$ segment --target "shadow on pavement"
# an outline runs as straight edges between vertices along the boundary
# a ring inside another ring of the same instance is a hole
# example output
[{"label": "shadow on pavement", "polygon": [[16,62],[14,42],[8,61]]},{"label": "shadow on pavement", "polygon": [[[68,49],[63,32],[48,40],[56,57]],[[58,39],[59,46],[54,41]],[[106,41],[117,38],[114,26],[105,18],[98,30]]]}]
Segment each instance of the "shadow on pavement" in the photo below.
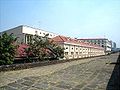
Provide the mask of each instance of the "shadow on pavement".
[{"label": "shadow on pavement", "polygon": [[120,53],[119,51],[119,55],[117,61],[118,62],[109,63],[111,64],[115,64],[115,66],[111,76],[108,83],[106,90],[120,90]]}]

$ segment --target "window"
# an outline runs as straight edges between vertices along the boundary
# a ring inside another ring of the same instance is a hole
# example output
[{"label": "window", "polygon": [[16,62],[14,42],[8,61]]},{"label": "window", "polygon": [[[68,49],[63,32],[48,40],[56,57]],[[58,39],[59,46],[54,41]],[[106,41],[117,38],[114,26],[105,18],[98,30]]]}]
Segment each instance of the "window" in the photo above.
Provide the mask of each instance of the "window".
[{"label": "window", "polygon": [[78,52],[76,52],[76,55],[78,55]]},{"label": "window", "polygon": [[81,50],[81,49],[82,48],[78,49]]},{"label": "window", "polygon": [[41,35],[41,32],[40,33]]},{"label": "window", "polygon": [[29,42],[29,35],[27,35],[27,42]]},{"label": "window", "polygon": [[25,42],[27,45],[30,41],[29,35],[27,33],[25,36]]},{"label": "window", "polygon": [[33,38],[32,34],[31,36],[30,34],[29,39],[30,39],[29,42],[32,42]]},{"label": "window", "polygon": [[75,54],[73,53],[75,52],[71,52],[71,55]]},{"label": "window", "polygon": [[100,43],[100,40],[98,40],[98,43]]},{"label": "window", "polygon": [[65,55],[68,55],[68,52],[65,52]]},{"label": "window", "polygon": [[36,34],[39,32],[35,31],[35,35]]},{"label": "window", "polygon": [[65,48],[68,49],[68,47]]},{"label": "window", "polygon": [[72,47],[72,49],[73,49],[73,48]]},{"label": "window", "polygon": [[25,33],[25,42],[27,45],[27,35]]},{"label": "window", "polygon": [[101,46],[104,47],[104,45]]},{"label": "window", "polygon": [[25,34],[25,43],[27,44],[31,42],[32,42],[33,38],[33,35],[27,34]]},{"label": "window", "polygon": [[79,54],[82,54],[82,52],[79,52]]},{"label": "window", "polygon": [[78,49],[77,47],[76,50]]}]

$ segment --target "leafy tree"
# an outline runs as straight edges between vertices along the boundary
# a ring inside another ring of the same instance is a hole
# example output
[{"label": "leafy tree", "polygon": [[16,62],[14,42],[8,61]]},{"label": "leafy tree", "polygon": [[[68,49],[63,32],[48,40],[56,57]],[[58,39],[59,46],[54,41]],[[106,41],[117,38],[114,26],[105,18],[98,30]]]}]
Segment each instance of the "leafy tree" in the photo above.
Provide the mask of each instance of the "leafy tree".
[{"label": "leafy tree", "polygon": [[15,43],[17,39],[16,36],[15,38],[13,34],[8,35],[7,33],[3,33],[1,37],[0,35],[0,65],[1,65],[5,64],[4,65],[8,64],[12,64],[14,60],[16,52],[16,51],[17,45],[16,47]]},{"label": "leafy tree", "polygon": [[63,58],[64,56],[63,52],[64,54],[64,48],[59,47],[61,46],[55,45],[57,46],[53,47],[53,49],[56,53],[57,54],[57,58]]},{"label": "leafy tree", "polygon": [[49,44],[48,49],[53,52],[54,56],[54,58],[58,59],[59,58],[63,58],[64,56],[64,48],[63,48],[60,46],[52,42],[52,43]]},{"label": "leafy tree", "polygon": [[33,57],[38,57],[39,61],[41,58],[42,60],[45,53],[44,47],[45,49],[46,45],[46,42],[42,39],[44,38],[37,35],[36,34],[30,43],[29,41],[29,48],[26,49],[26,52],[29,58],[30,57],[32,56]]},{"label": "leafy tree", "polygon": [[41,37],[37,35],[36,34],[30,43],[29,41],[29,45],[30,47],[26,49],[26,52],[28,56],[29,57],[33,56],[34,57],[38,57],[38,60],[43,60],[47,58],[51,58],[49,57],[56,58],[64,56],[63,55],[63,49],[59,46],[53,43],[54,42],[48,39],[48,34],[47,34],[43,37]]}]

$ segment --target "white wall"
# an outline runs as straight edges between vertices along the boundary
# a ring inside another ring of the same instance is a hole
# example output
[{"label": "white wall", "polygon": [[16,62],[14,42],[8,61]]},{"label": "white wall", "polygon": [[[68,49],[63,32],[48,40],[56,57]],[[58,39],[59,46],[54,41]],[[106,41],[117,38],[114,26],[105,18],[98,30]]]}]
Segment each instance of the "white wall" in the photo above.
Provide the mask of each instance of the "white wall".
[{"label": "white wall", "polygon": [[[40,29],[27,26],[23,25],[17,27],[4,31],[7,32],[9,34],[13,33],[16,37],[19,37],[17,41],[21,43],[21,42],[25,42],[25,34],[35,35],[36,34],[40,36],[46,36],[44,35],[49,34],[48,38],[52,38],[57,36],[57,34],[51,32],[45,31]],[[4,33],[3,31],[2,33]]]},{"label": "white wall", "polygon": [[58,35],[47,31],[45,31],[40,29],[34,28],[27,26],[23,26],[22,33],[27,34],[35,35],[36,34],[40,36],[46,36],[44,35],[49,34],[49,36],[47,37],[52,38],[57,36]]},{"label": "white wall", "polygon": [[[64,53],[68,52],[68,55],[64,54],[66,59],[77,58],[81,58],[95,56],[104,55],[104,49],[100,49],[92,47],[89,47],[77,45],[72,43],[73,44],[68,43],[68,45],[65,41],[64,45],[64,49],[65,47]],[[73,54],[70,53],[73,52]],[[76,50],[76,48],[77,48],[77,49]]]}]

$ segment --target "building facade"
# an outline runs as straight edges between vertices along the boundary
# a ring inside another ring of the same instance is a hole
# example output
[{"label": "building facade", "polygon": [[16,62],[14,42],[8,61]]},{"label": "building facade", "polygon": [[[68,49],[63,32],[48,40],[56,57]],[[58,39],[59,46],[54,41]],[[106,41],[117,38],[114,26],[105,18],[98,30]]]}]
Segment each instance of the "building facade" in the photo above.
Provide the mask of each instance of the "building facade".
[{"label": "building facade", "polygon": [[111,51],[112,46],[111,41],[105,38],[89,38],[87,39],[77,39],[80,41],[92,43],[96,45],[100,46],[104,48],[106,54],[110,53]]},{"label": "building facade", "polygon": [[26,44],[31,41],[33,36],[36,35],[42,36],[42,37],[46,35],[47,34],[48,34],[48,38],[52,38],[57,36],[57,34],[50,32],[40,29],[31,27],[26,25],[23,25],[16,27],[5,31],[0,33],[3,34],[5,32],[9,34],[13,33],[17,38],[18,36],[18,41],[17,39],[18,43],[26,43]]},{"label": "building facade", "polygon": [[56,36],[58,37],[54,37],[53,40],[55,42],[60,45],[60,46],[64,48],[64,58],[67,59],[80,58],[89,57],[102,55],[106,54],[104,52],[104,48],[100,47],[100,46],[88,43],[82,42],[76,39],[68,38],[70,37],[60,36]]},{"label": "building facade", "polygon": [[116,43],[111,41],[112,45],[112,48],[115,49],[116,47]]},{"label": "building facade", "polygon": [[[91,40],[87,41],[89,40],[82,42],[84,41],[80,39],[79,40],[77,39],[73,39],[69,37],[61,36],[51,32],[46,31],[36,28],[31,27],[24,25],[22,25],[8,30],[6,31],[4,31],[9,34],[13,33],[17,38],[18,36],[18,43],[22,43],[27,44],[31,41],[32,41],[32,39],[34,36],[35,35],[41,36],[42,37],[46,35],[47,34],[48,34],[48,38],[52,39],[53,41],[59,45],[64,48],[64,59],[69,59],[80,58],[89,57],[102,55],[106,54],[104,52],[104,49],[108,50],[106,46],[109,46],[110,47],[107,39],[98,40],[98,42],[96,39],[95,43],[96,43],[98,44],[88,43],[89,42],[95,42],[93,40],[89,41]],[[3,34],[4,32],[0,33]]]},{"label": "building facade", "polygon": [[111,51],[114,52],[115,52],[117,48],[116,45],[116,43],[112,41],[111,42],[111,48],[112,46]]}]

